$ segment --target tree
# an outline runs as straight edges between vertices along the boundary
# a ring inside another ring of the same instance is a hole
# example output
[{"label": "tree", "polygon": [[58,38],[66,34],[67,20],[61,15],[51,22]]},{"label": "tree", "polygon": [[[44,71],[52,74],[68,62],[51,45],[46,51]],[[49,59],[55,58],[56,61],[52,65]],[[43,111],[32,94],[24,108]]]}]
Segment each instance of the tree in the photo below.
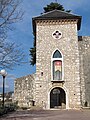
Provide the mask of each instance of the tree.
[{"label": "tree", "polygon": [[21,0],[0,0],[0,32],[3,28],[5,30],[6,29],[10,29],[11,24],[16,22],[22,19],[23,14],[22,10],[17,10],[21,2]]},{"label": "tree", "polygon": [[35,65],[36,63],[36,39],[34,34],[34,39],[33,46],[35,47],[30,48],[30,50],[31,60],[30,61],[31,65]]},{"label": "tree", "polygon": [[[57,9],[58,10],[65,11],[64,7],[62,7],[64,6],[56,2],[51,2],[50,4],[43,8],[44,9],[44,13],[46,13],[53,10]],[[35,65],[36,63],[36,43],[35,34],[34,37],[34,42],[33,46],[30,50],[31,60],[30,61],[31,65]],[[72,10],[66,10],[66,12],[70,12]]]},{"label": "tree", "polygon": [[[64,6],[56,2],[55,3],[51,2],[50,4],[43,8],[44,9],[44,13],[57,9],[58,10],[65,11],[64,7],[62,7]],[[66,10],[66,12],[70,12],[72,10]]]},{"label": "tree", "polygon": [[12,26],[14,22],[15,23],[21,20],[23,15],[22,9],[21,11],[19,8],[19,6],[21,2],[21,0],[0,0],[0,68],[6,68],[10,69],[13,68],[14,65],[19,65],[22,61],[24,57],[24,55],[20,47],[21,46],[16,45],[15,43],[11,43],[7,42],[6,41],[8,30],[12,30]]},{"label": "tree", "polygon": [[11,69],[16,65],[19,65],[23,62],[24,54],[22,50],[19,45],[17,45],[14,43],[4,42],[6,41],[2,39],[1,41],[0,39],[0,68],[4,68]]}]

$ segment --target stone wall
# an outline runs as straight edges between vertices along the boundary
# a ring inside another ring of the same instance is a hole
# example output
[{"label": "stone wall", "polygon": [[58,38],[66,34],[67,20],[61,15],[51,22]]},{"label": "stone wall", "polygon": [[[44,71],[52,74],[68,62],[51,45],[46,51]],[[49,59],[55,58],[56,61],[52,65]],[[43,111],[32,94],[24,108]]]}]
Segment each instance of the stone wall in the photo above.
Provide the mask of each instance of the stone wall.
[{"label": "stone wall", "polygon": [[[77,23],[76,21],[72,22],[68,21],[64,22],[54,21],[43,21],[45,22],[39,21],[41,22],[37,22],[36,36],[36,55],[37,53],[36,60],[36,97],[35,102],[36,100],[36,105],[48,108],[50,108],[50,91],[52,88],[57,86],[62,87],[67,93],[66,97],[67,95],[66,102],[67,100],[66,106],[70,107],[71,108],[76,108],[81,106],[80,95],[80,85],[79,66],[79,55],[78,46],[77,27]],[[61,83],[56,83],[55,86],[52,85],[52,67],[51,60],[53,52],[58,49],[62,53],[63,57],[63,70],[64,76],[63,74],[63,79],[65,82],[65,83],[61,85]],[[58,30],[62,32],[62,38],[58,39],[58,40],[53,38],[52,35],[52,33],[56,30]],[[42,74],[43,71],[43,76]]]},{"label": "stone wall", "polygon": [[90,108],[90,37],[86,36],[80,36],[79,39],[79,43],[78,41],[79,47],[80,61],[80,72],[81,86],[81,95],[82,105],[85,106],[89,106]]},{"label": "stone wall", "polygon": [[14,101],[18,101],[18,105],[21,107],[31,107],[33,103],[34,99],[35,94],[34,96],[35,90],[35,74],[31,75],[29,75],[19,78],[16,79],[14,83]]}]

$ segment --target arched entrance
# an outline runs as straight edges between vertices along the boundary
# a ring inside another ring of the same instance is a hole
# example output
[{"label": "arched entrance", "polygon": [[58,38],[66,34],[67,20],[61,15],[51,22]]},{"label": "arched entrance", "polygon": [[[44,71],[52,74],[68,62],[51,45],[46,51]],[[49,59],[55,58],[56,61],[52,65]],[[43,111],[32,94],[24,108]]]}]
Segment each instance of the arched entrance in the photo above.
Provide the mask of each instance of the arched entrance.
[{"label": "arched entrance", "polygon": [[66,108],[66,96],[65,91],[61,88],[57,87],[53,89],[52,89],[50,93],[50,108],[58,108],[61,109],[59,108],[64,109]]}]

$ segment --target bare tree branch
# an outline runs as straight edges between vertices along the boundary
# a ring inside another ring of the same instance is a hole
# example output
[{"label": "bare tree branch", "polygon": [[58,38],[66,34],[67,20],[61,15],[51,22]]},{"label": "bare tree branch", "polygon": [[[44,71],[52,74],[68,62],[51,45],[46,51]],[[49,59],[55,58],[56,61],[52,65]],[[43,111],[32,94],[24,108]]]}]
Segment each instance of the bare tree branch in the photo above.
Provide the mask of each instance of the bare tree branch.
[{"label": "bare tree branch", "polygon": [[22,19],[22,17],[24,13],[25,12],[21,12],[23,11],[19,9],[19,6],[22,0],[0,0],[0,27],[4,28],[3,27],[5,28],[6,27],[10,26],[8,25],[11,24],[15,22],[17,22]]},{"label": "bare tree branch", "polygon": [[22,51],[21,46],[18,46],[14,43],[10,43],[6,42],[7,34],[8,29],[11,30],[12,26],[11,27],[12,24],[21,20],[23,16],[24,12],[22,12],[22,11],[19,7],[19,6],[22,1],[23,0],[0,0],[0,68],[6,68],[11,69],[16,65],[20,65],[23,61],[25,56],[23,50]]},{"label": "bare tree branch", "polygon": [[4,68],[2,67],[10,69],[12,69],[15,65],[19,65],[24,62],[25,61],[23,61],[25,56],[23,52],[23,51],[20,46],[18,46],[14,43],[8,43],[4,41],[1,42],[0,40],[0,68]]}]

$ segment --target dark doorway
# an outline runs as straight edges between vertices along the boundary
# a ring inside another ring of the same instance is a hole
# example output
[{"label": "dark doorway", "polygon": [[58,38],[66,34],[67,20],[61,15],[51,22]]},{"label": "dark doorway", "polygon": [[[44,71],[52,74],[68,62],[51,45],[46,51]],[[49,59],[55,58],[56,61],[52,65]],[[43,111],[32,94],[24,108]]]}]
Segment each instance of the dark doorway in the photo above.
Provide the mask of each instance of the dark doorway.
[{"label": "dark doorway", "polygon": [[50,95],[50,108],[58,108],[65,109],[66,107],[66,96],[65,91],[61,88],[57,87],[53,89],[52,88]]}]

